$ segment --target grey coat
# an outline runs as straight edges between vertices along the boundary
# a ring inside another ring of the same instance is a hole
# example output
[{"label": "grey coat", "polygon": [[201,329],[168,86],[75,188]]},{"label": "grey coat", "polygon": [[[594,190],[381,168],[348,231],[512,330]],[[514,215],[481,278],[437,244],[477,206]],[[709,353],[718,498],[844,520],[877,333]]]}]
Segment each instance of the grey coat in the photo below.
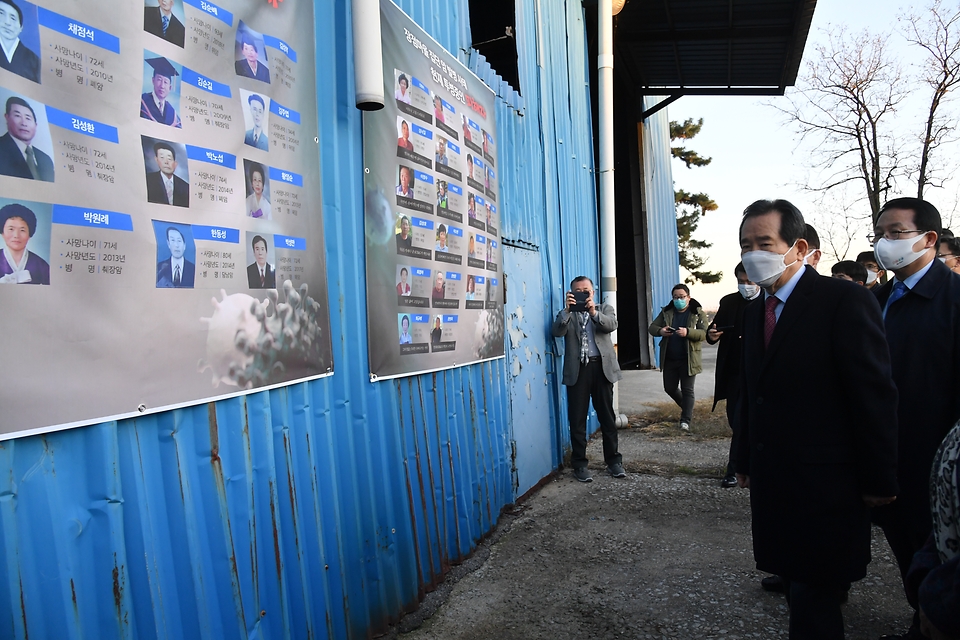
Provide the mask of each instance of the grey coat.
[{"label": "grey coat", "polygon": [[[564,308],[558,314],[552,326],[553,337],[565,337],[562,383],[571,387],[576,384],[580,369],[580,326],[575,315],[570,313]],[[612,383],[619,381],[622,377],[611,335],[619,327],[615,311],[612,305],[602,304],[597,313],[591,320],[594,324],[595,341],[601,354],[604,376]]]}]

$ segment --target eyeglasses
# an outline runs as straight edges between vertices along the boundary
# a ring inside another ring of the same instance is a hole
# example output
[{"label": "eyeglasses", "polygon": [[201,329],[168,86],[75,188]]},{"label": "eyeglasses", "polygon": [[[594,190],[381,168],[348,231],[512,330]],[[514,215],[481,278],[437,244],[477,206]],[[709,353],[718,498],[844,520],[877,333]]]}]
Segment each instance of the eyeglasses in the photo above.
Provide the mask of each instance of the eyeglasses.
[{"label": "eyeglasses", "polygon": [[919,230],[891,230],[884,233],[878,233],[876,232],[866,235],[866,239],[872,244],[881,238],[885,238],[889,240],[898,240],[901,238],[901,234],[914,233],[927,233],[927,231]]},{"label": "eyeglasses", "polygon": [[947,260],[960,257],[956,255],[952,254],[941,254],[937,253],[937,258],[939,258]]}]

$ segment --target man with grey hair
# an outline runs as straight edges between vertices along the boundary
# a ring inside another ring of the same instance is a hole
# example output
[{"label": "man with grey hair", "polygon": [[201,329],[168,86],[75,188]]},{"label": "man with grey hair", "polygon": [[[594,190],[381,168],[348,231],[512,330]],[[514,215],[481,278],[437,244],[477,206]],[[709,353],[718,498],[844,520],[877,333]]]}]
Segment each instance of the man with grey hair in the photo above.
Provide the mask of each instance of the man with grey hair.
[{"label": "man with grey hair", "polygon": [[576,479],[582,482],[592,482],[592,477],[587,468],[586,445],[586,419],[591,399],[601,427],[604,458],[609,475],[619,478],[626,477],[619,452],[615,410],[613,406],[613,384],[622,377],[611,335],[618,325],[614,306],[607,304],[597,305],[594,300],[595,291],[591,279],[583,275],[574,278],[565,297],[565,306],[558,314],[552,326],[553,337],[565,337],[562,383],[567,387],[572,452],[571,463]]}]

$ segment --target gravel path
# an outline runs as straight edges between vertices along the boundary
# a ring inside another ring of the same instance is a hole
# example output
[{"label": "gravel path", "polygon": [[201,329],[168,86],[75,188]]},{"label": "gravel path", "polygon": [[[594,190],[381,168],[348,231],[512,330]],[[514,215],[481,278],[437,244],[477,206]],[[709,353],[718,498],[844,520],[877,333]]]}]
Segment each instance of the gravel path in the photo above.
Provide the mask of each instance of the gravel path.
[{"label": "gravel path", "polygon": [[[729,441],[692,442],[680,436],[675,439],[650,438],[632,428],[619,432],[628,478],[612,479],[593,464],[594,483],[577,483],[567,469],[511,513],[503,516],[495,534],[434,593],[417,612],[406,617],[390,636],[404,640],[496,639],[501,640],[547,638],[561,640],[676,638],[787,638],[787,610],[783,596],[762,592],[752,556],[748,492],[720,488],[716,478],[693,474],[715,473],[724,462]],[[873,556],[866,579],[854,585],[843,611],[850,639],[876,639],[880,634],[903,631],[909,614],[893,559],[879,529],[874,531]],[[602,459],[597,438],[589,448],[590,460]]]}]

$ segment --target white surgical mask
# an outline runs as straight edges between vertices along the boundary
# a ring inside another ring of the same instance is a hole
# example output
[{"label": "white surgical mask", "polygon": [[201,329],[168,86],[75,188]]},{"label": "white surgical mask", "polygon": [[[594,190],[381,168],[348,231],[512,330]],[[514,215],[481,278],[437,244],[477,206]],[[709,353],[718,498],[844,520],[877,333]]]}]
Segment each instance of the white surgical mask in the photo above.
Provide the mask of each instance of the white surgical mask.
[{"label": "white surgical mask", "polygon": [[921,235],[916,237],[891,240],[884,237],[879,238],[875,243],[874,252],[880,267],[886,270],[895,270],[900,269],[911,264],[925,254],[928,249],[924,248],[919,251],[914,251],[913,246],[925,235]]},{"label": "white surgical mask", "polygon": [[947,259],[942,257],[938,257],[938,260],[945,264]]},{"label": "white surgical mask", "polygon": [[810,264],[809,260],[814,253],[820,249],[813,248],[809,253],[808,253],[804,256],[803,260],[803,264],[805,265]]},{"label": "white surgical mask", "polygon": [[785,257],[796,245],[796,241],[787,252],[783,254],[761,250],[749,251],[740,256],[749,279],[761,287],[767,287],[775,283],[787,268],[795,264],[796,260],[789,265],[785,264]]},{"label": "white surgical mask", "polygon": [[738,284],[738,290],[742,297],[748,300],[752,300],[758,296],[760,292],[760,287],[754,284]]},{"label": "white surgical mask", "polygon": [[866,284],[871,284],[875,282],[878,278],[879,274],[870,269],[867,269],[867,280]]}]

